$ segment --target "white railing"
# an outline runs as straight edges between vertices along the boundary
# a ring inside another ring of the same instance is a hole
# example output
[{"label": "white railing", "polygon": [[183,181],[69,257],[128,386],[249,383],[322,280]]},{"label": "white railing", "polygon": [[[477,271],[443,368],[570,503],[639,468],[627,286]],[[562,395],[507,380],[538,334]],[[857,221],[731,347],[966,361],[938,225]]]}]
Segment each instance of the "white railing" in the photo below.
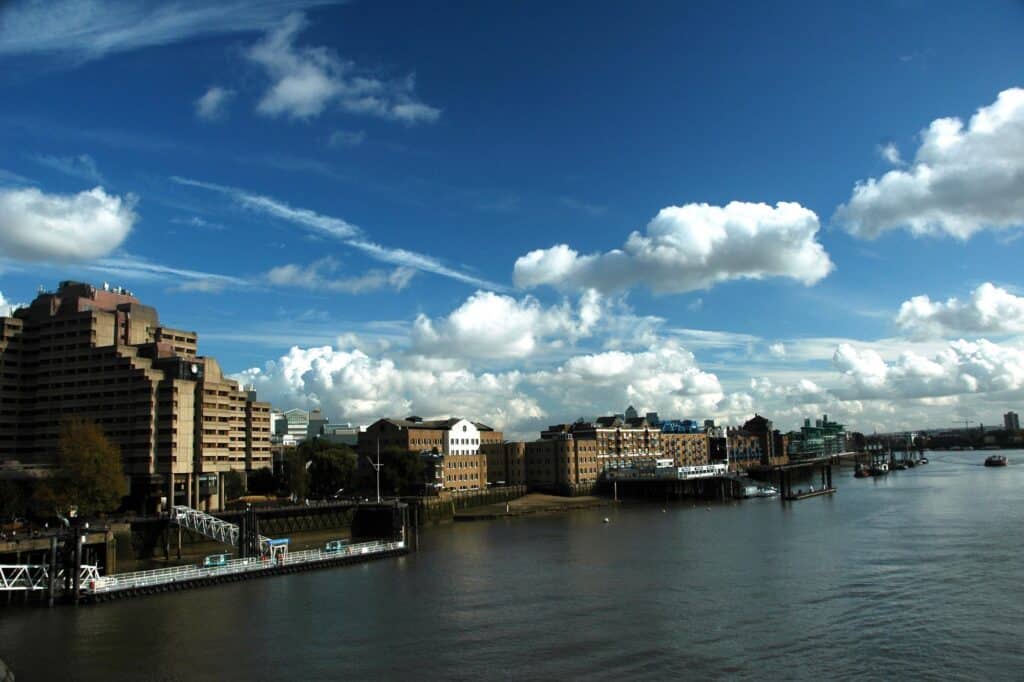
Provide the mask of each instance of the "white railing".
[{"label": "white railing", "polygon": [[274,562],[269,558],[250,558],[229,560],[225,565],[213,567],[186,566],[166,568],[96,577],[85,586],[86,591],[95,594],[103,594],[124,590],[167,585],[199,579],[204,579],[259,571],[278,566],[319,562],[350,556],[358,556],[382,553],[405,548],[404,541],[392,542],[373,541],[346,546],[340,550],[328,552],[318,549],[282,554]]},{"label": "white railing", "polygon": [[[0,565],[0,591],[38,591],[47,590],[49,586],[49,565]],[[98,567],[94,565],[81,565],[79,576],[81,589],[85,589],[89,581],[96,579],[99,575]],[[59,568],[55,582],[58,587],[62,589],[64,577],[64,569]]]},{"label": "white railing", "polygon": [[728,473],[728,466],[722,463],[703,465],[675,467],[642,468],[636,467],[610,468],[605,470],[605,476],[610,480],[683,480],[723,476]]}]

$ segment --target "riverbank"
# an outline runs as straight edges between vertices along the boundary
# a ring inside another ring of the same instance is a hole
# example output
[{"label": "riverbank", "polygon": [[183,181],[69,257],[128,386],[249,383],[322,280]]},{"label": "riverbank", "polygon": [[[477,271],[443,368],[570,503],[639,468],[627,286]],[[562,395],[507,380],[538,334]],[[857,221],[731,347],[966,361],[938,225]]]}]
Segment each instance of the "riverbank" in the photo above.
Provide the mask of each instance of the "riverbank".
[{"label": "riverbank", "polygon": [[613,501],[595,496],[566,497],[538,493],[530,493],[506,503],[493,504],[456,512],[454,516],[454,521],[478,521],[529,515],[539,515],[559,513],[567,511],[605,507],[615,504]]}]

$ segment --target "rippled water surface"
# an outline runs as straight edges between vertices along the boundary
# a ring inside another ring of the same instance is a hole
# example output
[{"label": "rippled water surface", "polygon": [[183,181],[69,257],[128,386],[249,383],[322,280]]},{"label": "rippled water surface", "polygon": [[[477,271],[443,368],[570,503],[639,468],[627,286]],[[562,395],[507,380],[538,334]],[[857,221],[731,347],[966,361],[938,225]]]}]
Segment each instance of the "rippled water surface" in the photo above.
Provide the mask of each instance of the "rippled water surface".
[{"label": "rippled water surface", "polygon": [[981,467],[986,452],[930,453],[929,465],[875,479],[854,480],[849,467],[836,474],[839,494],[785,505],[774,499],[716,505],[636,505],[539,518],[453,525],[430,530],[421,535],[421,551],[406,558],[90,607],[0,610],[0,654],[20,680],[223,679],[537,678],[660,679],[671,677],[717,678],[950,679],[1022,679],[1024,669],[1024,452],[1005,452],[1015,464],[1000,470]]}]

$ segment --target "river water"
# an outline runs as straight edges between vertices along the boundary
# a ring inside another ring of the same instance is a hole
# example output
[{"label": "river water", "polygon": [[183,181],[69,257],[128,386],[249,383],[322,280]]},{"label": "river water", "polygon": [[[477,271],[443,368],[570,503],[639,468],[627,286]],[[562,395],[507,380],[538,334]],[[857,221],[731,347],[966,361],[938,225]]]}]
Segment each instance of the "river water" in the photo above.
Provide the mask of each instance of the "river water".
[{"label": "river water", "polygon": [[981,467],[985,452],[929,453],[931,464],[876,479],[854,479],[849,468],[835,471],[838,494],[784,505],[774,498],[719,504],[630,505],[544,517],[455,524],[423,532],[420,551],[404,558],[87,607],[0,610],[0,652],[21,682],[33,680],[258,680],[588,678],[613,680],[685,678],[1022,679],[1024,670],[1024,451],[1006,453],[1014,464],[1001,470]]}]

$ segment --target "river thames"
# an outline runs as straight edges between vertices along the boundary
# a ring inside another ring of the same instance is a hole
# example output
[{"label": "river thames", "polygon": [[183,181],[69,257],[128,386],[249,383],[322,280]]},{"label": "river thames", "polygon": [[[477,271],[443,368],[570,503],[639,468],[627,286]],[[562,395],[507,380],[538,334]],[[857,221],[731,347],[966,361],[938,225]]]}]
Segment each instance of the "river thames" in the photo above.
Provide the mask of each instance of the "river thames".
[{"label": "river thames", "polygon": [[419,552],[399,559],[73,609],[14,608],[0,611],[0,654],[22,682],[34,680],[255,680],[587,678],[602,679],[735,678],[930,679],[1020,679],[1024,662],[1024,451],[1004,451],[1012,465],[1003,469],[983,468],[984,452],[933,452],[930,464],[877,479],[854,479],[850,468],[834,470],[838,494],[784,505],[774,498],[719,504],[636,504],[543,517],[453,524],[424,531]]}]

